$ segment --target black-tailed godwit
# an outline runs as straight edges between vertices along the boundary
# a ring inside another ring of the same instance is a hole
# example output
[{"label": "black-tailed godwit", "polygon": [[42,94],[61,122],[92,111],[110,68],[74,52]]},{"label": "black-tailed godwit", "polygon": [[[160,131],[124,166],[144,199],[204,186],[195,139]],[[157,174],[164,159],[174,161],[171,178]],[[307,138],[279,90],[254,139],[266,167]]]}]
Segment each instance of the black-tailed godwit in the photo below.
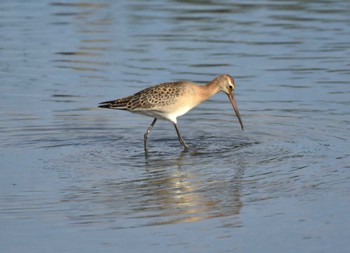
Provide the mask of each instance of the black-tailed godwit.
[{"label": "black-tailed godwit", "polygon": [[203,86],[187,81],[163,83],[147,88],[133,95],[118,99],[100,103],[98,107],[103,108],[122,110],[127,110],[127,111],[153,117],[154,119],[144,135],[144,148],[147,152],[147,143],[148,137],[158,118],[172,122],[175,128],[179,141],[186,150],[188,146],[182,137],[177,126],[177,117],[184,115],[186,113],[199,104],[217,93],[221,91],[227,94],[241,126],[242,131],[243,129],[243,125],[234,95],[234,90],[235,86],[234,79],[228,74],[218,76],[207,84]]}]

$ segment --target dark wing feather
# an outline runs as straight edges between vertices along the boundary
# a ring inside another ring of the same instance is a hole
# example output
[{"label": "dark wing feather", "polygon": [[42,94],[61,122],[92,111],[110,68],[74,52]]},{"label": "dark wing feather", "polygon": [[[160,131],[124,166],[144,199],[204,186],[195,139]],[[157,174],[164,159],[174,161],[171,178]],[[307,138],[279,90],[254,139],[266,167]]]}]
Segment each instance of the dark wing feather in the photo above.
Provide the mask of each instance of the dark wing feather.
[{"label": "dark wing feather", "polygon": [[123,98],[109,101],[101,102],[98,107],[101,108],[116,109],[121,110],[125,110],[129,109],[127,107],[128,103],[132,97],[133,96],[130,96]]}]

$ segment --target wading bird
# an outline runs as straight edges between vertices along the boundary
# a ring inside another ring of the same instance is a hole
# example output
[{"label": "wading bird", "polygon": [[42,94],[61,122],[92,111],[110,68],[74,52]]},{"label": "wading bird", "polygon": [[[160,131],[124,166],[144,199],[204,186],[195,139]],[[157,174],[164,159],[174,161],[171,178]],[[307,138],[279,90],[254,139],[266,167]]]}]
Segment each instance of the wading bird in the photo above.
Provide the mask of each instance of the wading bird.
[{"label": "wading bird", "polygon": [[138,92],[133,95],[118,99],[100,103],[98,107],[119,110],[125,110],[131,112],[153,117],[154,119],[144,135],[144,148],[147,153],[147,142],[149,135],[158,119],[166,120],[172,122],[175,128],[179,141],[185,149],[189,148],[185,141],[181,135],[177,125],[177,117],[184,115],[186,113],[199,104],[219,92],[223,92],[226,93],[232,105],[241,126],[242,131],[244,129],[243,125],[234,95],[234,90],[235,86],[234,79],[228,74],[218,76],[207,84],[203,86],[187,81],[162,83],[145,89]]}]

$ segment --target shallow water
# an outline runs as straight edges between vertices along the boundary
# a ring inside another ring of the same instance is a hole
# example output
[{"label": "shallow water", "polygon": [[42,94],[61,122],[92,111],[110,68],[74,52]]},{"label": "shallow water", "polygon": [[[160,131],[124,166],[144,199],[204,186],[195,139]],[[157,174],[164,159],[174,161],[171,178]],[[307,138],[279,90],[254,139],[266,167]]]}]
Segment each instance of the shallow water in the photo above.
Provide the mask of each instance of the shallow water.
[{"label": "shallow water", "polygon": [[[4,252],[258,252],[346,252],[350,250],[349,236],[350,186],[350,98],[350,3],[346,1],[223,1],[216,2],[176,1],[117,1],[79,2],[33,1],[2,1],[0,8],[0,95],[1,103],[0,118],[0,193],[0,244]],[[95,108],[99,102],[131,94],[150,85],[166,81],[187,80],[204,83],[223,73],[230,73],[236,80],[236,97],[245,128],[242,132],[226,95],[218,94],[179,119],[179,128],[190,147],[190,151],[182,151],[173,126],[167,122],[157,122],[149,141],[150,153],[143,152],[143,134],[153,119],[124,112]]]}]

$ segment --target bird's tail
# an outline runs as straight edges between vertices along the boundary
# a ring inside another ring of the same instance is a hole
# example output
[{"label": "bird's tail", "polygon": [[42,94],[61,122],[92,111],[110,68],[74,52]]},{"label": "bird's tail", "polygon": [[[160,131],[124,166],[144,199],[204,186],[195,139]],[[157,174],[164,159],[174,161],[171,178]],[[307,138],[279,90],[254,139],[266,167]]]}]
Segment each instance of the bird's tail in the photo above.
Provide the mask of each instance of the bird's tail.
[{"label": "bird's tail", "polygon": [[122,110],[127,110],[127,106],[129,101],[130,101],[130,97],[127,97],[119,99],[108,101],[107,101],[99,103],[98,107],[101,108],[113,109]]}]

